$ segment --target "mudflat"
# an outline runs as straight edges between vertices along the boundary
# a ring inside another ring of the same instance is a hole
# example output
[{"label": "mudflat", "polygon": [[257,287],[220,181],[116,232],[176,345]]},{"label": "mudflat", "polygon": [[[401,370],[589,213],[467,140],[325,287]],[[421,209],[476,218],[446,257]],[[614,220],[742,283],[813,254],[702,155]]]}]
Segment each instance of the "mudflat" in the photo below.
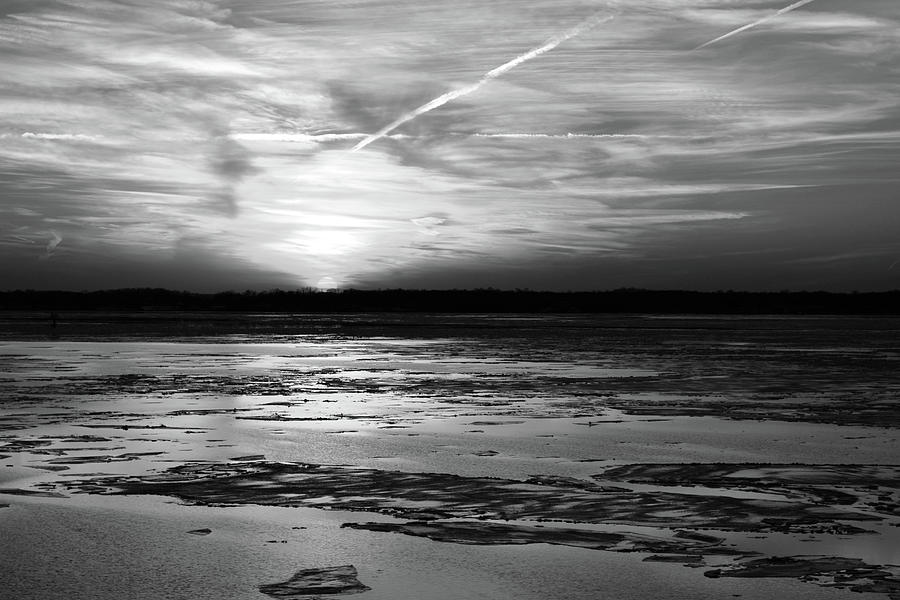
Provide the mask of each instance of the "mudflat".
[{"label": "mudflat", "polygon": [[[0,339],[0,530],[10,549],[0,557],[0,585],[24,599],[60,595],[118,598],[129,581],[134,597],[252,598],[355,594],[362,598],[594,598],[602,592],[620,598],[768,598],[788,594],[802,598],[900,598],[900,465],[897,461],[900,318],[696,317],[541,315],[232,315],[166,315],[140,320],[128,315],[81,314],[44,332],[4,315],[8,333]],[[125,560],[115,548],[144,548]]]}]

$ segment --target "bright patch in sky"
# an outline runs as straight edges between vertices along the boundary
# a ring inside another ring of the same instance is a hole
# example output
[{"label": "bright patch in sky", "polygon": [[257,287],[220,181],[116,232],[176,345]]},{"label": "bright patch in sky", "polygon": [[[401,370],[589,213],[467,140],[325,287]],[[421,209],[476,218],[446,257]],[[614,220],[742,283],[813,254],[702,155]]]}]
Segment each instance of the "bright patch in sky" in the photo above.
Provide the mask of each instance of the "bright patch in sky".
[{"label": "bright patch in sky", "polygon": [[3,288],[96,288],[150,286],[214,290],[282,287],[506,287],[602,289],[624,286],[717,289],[886,289],[900,287],[900,206],[900,3],[895,1],[641,0],[590,5],[566,0],[392,0],[375,4],[307,0],[11,1],[0,3],[0,279]]},{"label": "bright patch in sky", "polygon": [[338,284],[337,280],[331,277],[327,276],[320,279],[316,284],[316,288],[320,290],[328,290],[337,288]]},{"label": "bright patch in sky", "polygon": [[353,233],[335,229],[330,230],[306,231],[294,238],[288,239],[286,243],[295,245],[302,254],[313,256],[339,256],[347,254],[363,244]]}]

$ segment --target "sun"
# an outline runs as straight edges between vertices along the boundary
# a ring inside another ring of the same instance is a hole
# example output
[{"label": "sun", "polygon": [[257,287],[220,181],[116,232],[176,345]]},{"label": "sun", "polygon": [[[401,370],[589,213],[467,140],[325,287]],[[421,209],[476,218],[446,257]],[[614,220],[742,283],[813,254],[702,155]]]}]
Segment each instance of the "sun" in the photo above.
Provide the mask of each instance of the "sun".
[{"label": "sun", "polygon": [[338,281],[334,278],[330,276],[325,276],[318,280],[315,287],[319,290],[327,290],[334,289],[338,287]]}]

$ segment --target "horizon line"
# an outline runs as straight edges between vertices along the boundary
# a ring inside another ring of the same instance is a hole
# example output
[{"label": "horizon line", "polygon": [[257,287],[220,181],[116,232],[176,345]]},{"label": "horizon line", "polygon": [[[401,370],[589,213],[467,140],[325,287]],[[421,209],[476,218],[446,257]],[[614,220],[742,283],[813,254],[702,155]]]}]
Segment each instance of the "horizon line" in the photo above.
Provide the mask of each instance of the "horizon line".
[{"label": "horizon line", "polygon": [[211,296],[225,294],[254,294],[258,295],[294,293],[315,294],[340,294],[350,292],[374,293],[393,292],[419,293],[424,292],[450,292],[463,293],[484,292],[507,293],[585,294],[624,292],[683,293],[712,294],[733,294],[737,293],[750,294],[822,294],[845,295],[900,293],[900,288],[895,288],[880,290],[859,290],[837,291],[822,289],[770,289],[760,290],[727,288],[729,289],[705,290],[682,288],[650,288],[627,286],[614,288],[577,290],[554,290],[550,289],[482,287],[468,288],[393,288],[389,287],[375,288],[318,288],[313,285],[288,289],[276,287],[263,289],[247,288],[243,290],[230,289],[215,291],[197,291],[160,287],[135,287],[84,289],[79,290],[67,289],[36,289],[32,288],[0,289],[0,294],[45,294],[50,293],[87,294],[121,292],[163,292],[203,296]]}]

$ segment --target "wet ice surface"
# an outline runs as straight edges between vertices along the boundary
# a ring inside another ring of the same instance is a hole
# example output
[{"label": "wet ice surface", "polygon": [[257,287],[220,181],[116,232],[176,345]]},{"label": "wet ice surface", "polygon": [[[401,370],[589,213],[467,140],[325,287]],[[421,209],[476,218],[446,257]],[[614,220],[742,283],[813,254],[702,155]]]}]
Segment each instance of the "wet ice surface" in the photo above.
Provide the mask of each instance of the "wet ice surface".
[{"label": "wet ice surface", "polygon": [[[284,581],[299,569],[355,565],[367,597],[492,598],[597,598],[596,569],[616,570],[606,589],[614,597],[774,597],[860,597],[861,592],[897,593],[897,391],[897,319],[690,319],[546,317],[528,319],[370,316],[316,323],[317,331],[234,333],[189,337],[164,327],[134,335],[113,319],[102,340],[82,324],[60,329],[58,339],[6,339],[0,342],[0,523],[5,539],[31,540],[3,558],[0,568],[19,598],[44,597],[57,585],[72,596],[121,597],[123,570],[140,581],[148,596],[233,597],[261,597],[258,586]],[[122,537],[158,549],[123,566],[106,559]],[[149,573],[134,574],[152,562],[178,574],[178,591]],[[70,555],[86,535],[98,550],[91,560]],[[314,553],[297,542],[315,525]],[[52,576],[46,556],[68,555]],[[776,556],[802,557],[799,564],[766,563]],[[47,523],[82,522],[86,526],[45,529]],[[867,566],[825,560],[814,556],[858,559]],[[304,468],[317,479],[294,480]],[[173,495],[193,506],[166,504]],[[213,559],[233,565],[225,575]],[[182,535],[208,527],[209,536]]]}]

